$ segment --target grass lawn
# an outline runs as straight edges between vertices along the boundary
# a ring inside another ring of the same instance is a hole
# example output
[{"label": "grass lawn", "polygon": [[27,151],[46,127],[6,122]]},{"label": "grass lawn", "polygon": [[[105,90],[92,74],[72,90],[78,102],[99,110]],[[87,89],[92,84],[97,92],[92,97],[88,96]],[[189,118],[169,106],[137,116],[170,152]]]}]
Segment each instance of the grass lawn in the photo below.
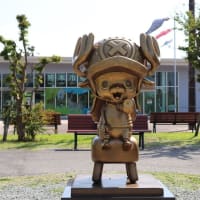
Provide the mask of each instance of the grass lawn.
[{"label": "grass lawn", "polygon": [[171,173],[155,172],[150,174],[154,175],[158,180],[160,180],[165,184],[172,188],[175,187],[179,187],[186,190],[199,190],[200,188],[200,177],[196,175],[187,174],[175,173],[169,172]]},{"label": "grass lawn", "polygon": [[[60,149],[64,148],[65,149],[72,149],[73,145],[74,135],[70,133],[71,134],[38,134],[35,141],[22,142],[18,142],[17,139],[17,135],[8,135],[8,137],[7,142],[2,142],[2,134],[0,137],[0,150],[5,149],[23,149],[36,150],[53,148]],[[174,133],[146,133],[145,136],[145,148],[151,147],[166,146],[168,145],[173,146],[196,146],[200,145],[200,136],[196,137],[193,137],[195,133],[187,132],[176,132]],[[78,148],[90,148],[91,141],[94,136],[88,136],[84,135],[82,136],[78,136]],[[137,138],[138,140],[138,136],[134,136]]]}]

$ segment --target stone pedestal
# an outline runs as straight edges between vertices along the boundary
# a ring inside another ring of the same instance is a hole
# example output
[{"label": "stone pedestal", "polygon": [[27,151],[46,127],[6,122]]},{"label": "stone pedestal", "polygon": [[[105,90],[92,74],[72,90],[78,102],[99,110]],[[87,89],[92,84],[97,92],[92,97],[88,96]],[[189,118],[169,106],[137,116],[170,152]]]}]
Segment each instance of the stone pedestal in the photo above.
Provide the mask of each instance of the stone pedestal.
[{"label": "stone pedestal", "polygon": [[61,198],[61,200],[107,200],[113,199],[120,200],[124,199],[143,200],[175,200],[175,198],[169,190],[159,181],[150,175],[146,174],[139,176],[139,179],[136,184],[128,183],[125,175],[117,174],[110,175],[104,175],[102,178],[101,184],[95,185],[92,180],[91,176],[87,175],[78,175],[74,180],[69,181]]}]

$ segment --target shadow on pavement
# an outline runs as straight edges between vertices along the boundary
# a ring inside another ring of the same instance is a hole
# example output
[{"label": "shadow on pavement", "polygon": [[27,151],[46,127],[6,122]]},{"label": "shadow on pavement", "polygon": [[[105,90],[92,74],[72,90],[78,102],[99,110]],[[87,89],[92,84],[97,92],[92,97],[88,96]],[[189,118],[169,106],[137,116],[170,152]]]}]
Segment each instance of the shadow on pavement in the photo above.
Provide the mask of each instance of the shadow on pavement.
[{"label": "shadow on pavement", "polygon": [[140,151],[141,156],[157,158],[155,157],[166,157],[171,158],[173,157],[178,159],[185,160],[193,159],[193,156],[198,155],[200,155],[200,148],[197,146],[180,147],[160,146],[158,147],[146,147],[144,151]]}]

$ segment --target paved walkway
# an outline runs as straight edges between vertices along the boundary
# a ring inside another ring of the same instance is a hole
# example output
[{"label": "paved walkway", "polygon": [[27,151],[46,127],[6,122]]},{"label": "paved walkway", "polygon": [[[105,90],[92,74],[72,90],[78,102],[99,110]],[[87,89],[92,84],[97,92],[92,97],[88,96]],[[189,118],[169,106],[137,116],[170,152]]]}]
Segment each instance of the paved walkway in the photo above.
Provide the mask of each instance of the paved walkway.
[{"label": "paved walkway", "polygon": [[[87,150],[75,151],[64,149],[62,150],[50,149],[48,150],[35,151],[19,150],[4,150],[0,151],[0,177],[13,176],[30,175],[34,175],[50,173],[92,173],[93,167],[93,163],[91,160],[91,152]],[[138,171],[143,171],[141,172],[149,171],[154,172],[158,171],[167,172],[174,172],[196,174],[200,174],[200,148],[178,148],[162,147],[160,148],[146,149],[140,152],[140,158],[137,164]],[[167,132],[182,131],[187,131],[187,125],[173,126],[175,125],[163,125],[157,127],[157,131]],[[117,172],[125,172],[125,166],[121,164],[106,164],[104,167],[104,173],[116,171]],[[67,129],[67,120],[63,120],[62,125],[58,127],[60,133],[65,133]],[[48,130],[54,132],[52,127]],[[12,128],[8,131],[12,132]],[[3,130],[2,127],[0,127],[0,130]]]},{"label": "paved walkway", "polygon": [[[61,150],[52,149],[48,150],[37,151],[17,150],[6,150],[0,151],[0,177],[13,176],[30,175],[34,175],[50,173],[88,173],[92,173],[93,166],[93,162],[91,160],[91,152],[87,150],[75,151],[65,149]],[[146,149],[140,152],[140,158],[137,164],[138,171],[142,171],[143,172],[148,171],[155,172],[159,171],[166,172],[176,172],[181,173],[200,174],[200,148],[190,149],[192,148],[166,148],[162,148]],[[104,164],[104,172],[124,172],[125,168],[124,164]]]}]

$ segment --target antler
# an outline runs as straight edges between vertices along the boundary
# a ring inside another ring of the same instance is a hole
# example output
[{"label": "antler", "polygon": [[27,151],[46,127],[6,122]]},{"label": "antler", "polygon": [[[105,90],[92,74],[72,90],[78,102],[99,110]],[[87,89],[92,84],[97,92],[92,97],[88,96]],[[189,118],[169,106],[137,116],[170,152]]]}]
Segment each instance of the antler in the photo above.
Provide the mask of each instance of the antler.
[{"label": "antler", "polygon": [[74,71],[76,72],[78,76],[84,77],[87,75],[82,71],[80,70],[80,66],[86,61],[93,47],[94,37],[95,36],[91,33],[87,36],[88,35],[84,35],[84,36],[79,38],[76,45],[74,53],[72,62]]},{"label": "antler", "polygon": [[151,67],[148,71],[148,75],[152,75],[155,71],[160,63],[159,59],[160,53],[159,47],[157,42],[155,38],[149,35],[145,34],[140,34],[140,45],[143,53],[146,59],[150,62],[151,66]]}]

